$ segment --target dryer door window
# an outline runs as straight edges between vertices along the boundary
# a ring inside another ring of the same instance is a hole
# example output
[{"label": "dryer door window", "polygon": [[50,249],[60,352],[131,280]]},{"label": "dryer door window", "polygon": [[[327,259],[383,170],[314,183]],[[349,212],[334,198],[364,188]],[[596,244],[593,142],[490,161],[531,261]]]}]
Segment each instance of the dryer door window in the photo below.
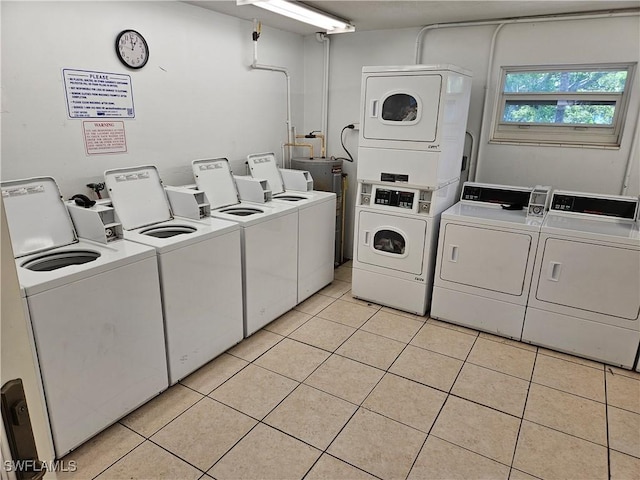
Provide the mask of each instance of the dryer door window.
[{"label": "dryer door window", "polygon": [[556,238],[547,238],[545,242],[541,270],[536,293],[536,299],[547,302],[631,320],[638,319],[640,308],[640,268],[640,250],[565,240]]},{"label": "dryer door window", "polygon": [[418,100],[412,95],[405,93],[396,93],[388,96],[383,100],[381,115],[382,120],[388,122],[401,122],[407,124],[410,122],[416,123],[418,120]]},{"label": "dryer door window", "polygon": [[420,218],[409,218],[371,212],[361,211],[358,217],[358,228],[357,259],[361,262],[372,265],[418,275],[422,274],[427,228],[427,220]]},{"label": "dryer door window", "polygon": [[373,248],[379,251],[390,253],[390,254],[404,256],[406,248],[406,240],[402,233],[389,229],[384,229],[377,231],[374,235],[373,244]]},{"label": "dryer door window", "polygon": [[367,139],[428,142],[435,142],[437,134],[437,126],[440,104],[441,88],[443,81],[441,75],[435,74],[422,75],[369,76],[365,80],[365,93],[363,136]]}]

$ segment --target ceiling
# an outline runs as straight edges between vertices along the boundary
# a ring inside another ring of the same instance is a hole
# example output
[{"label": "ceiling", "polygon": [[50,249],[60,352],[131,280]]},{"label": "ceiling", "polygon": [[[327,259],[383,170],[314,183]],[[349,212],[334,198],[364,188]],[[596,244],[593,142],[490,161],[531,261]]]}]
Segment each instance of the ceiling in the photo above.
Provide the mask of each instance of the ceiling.
[{"label": "ceiling", "polygon": [[[529,16],[567,14],[582,12],[605,11],[640,7],[640,1],[596,0],[578,1],[574,0],[566,1],[539,0],[533,1],[511,1],[507,0],[491,1],[469,1],[447,0],[442,1],[422,0],[415,1],[397,0],[378,1],[362,0],[324,0],[301,2],[349,21],[355,25],[357,31],[419,27],[432,24],[509,18]],[[255,18],[261,21],[264,25],[303,35],[315,34],[318,28],[285,18],[252,5],[237,6],[235,0],[194,0],[187,3],[232,16],[249,20]]]}]

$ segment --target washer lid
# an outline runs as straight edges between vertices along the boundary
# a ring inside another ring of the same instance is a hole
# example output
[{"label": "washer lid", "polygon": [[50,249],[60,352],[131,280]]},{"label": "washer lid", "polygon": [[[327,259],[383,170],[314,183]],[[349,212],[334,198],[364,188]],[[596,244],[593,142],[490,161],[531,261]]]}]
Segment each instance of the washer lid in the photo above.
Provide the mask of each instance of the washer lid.
[{"label": "washer lid", "polygon": [[273,195],[285,192],[284,183],[282,176],[273,153],[263,153],[261,154],[256,154],[248,155],[247,158],[252,177],[267,180]]},{"label": "washer lid", "polygon": [[167,197],[156,167],[152,166],[141,166],[129,168],[109,170],[104,173],[106,186],[114,208],[124,229],[129,230],[169,220],[173,218]]},{"label": "washer lid", "polygon": [[233,205],[240,203],[237,188],[231,172],[228,160],[224,158],[210,159],[196,160],[192,162],[192,167],[193,173],[198,189],[204,191],[212,210],[222,207]]},{"label": "washer lid", "polygon": [[67,245],[77,242],[77,237],[68,211],[61,197],[60,191],[54,179],[50,177],[39,177],[5,182],[0,183],[15,258]]}]

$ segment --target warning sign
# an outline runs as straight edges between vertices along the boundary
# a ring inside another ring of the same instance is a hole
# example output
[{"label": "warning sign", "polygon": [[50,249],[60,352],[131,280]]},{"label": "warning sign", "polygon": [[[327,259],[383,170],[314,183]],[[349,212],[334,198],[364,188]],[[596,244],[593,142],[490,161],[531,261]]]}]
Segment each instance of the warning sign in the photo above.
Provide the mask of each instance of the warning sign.
[{"label": "warning sign", "polygon": [[122,121],[83,121],[83,128],[86,151],[88,155],[121,153],[126,153],[127,149],[124,122]]}]

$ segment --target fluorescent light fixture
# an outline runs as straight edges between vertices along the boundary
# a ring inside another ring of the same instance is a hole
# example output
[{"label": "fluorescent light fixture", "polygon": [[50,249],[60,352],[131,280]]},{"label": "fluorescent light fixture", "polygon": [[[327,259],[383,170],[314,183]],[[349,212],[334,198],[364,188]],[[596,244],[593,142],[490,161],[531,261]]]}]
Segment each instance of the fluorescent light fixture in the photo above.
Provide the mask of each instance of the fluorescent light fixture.
[{"label": "fluorescent light fixture", "polygon": [[299,2],[284,0],[237,0],[237,5],[254,5],[270,11],[296,20],[322,28],[327,34],[338,33],[355,32],[355,27],[346,21],[312,8]]}]

